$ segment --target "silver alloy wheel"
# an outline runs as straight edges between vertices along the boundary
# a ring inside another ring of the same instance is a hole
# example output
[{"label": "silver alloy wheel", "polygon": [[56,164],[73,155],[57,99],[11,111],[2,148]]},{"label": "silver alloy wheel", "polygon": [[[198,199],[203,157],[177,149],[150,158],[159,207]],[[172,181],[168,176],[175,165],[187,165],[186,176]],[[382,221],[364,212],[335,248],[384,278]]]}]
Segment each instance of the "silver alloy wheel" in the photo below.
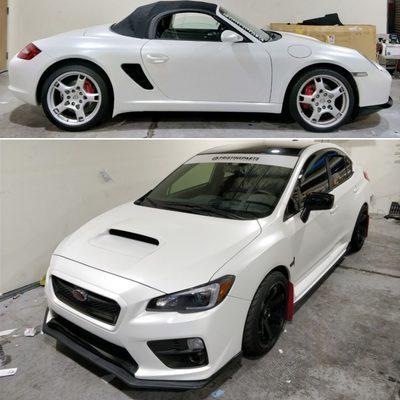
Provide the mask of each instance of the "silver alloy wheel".
[{"label": "silver alloy wheel", "polygon": [[99,85],[94,78],[84,73],[77,71],[72,71],[63,74],[56,78],[50,86],[47,95],[47,101],[50,112],[55,119],[66,125],[75,126],[83,125],[91,120],[96,116],[100,109],[102,100],[101,91]]},{"label": "silver alloy wheel", "polygon": [[349,93],[345,85],[338,79],[329,75],[317,75],[306,81],[299,90],[297,97],[297,108],[302,118],[310,125],[317,128],[328,128],[334,126],[342,121],[346,116],[350,106],[350,98]]}]

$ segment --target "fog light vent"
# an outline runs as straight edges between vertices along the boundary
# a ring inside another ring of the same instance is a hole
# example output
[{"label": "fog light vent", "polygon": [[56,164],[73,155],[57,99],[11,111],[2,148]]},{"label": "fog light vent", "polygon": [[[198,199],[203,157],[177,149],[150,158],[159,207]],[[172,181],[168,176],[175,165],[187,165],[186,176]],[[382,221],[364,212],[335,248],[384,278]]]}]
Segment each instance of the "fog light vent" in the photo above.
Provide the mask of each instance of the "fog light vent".
[{"label": "fog light vent", "polygon": [[186,339],[178,339],[154,341],[148,342],[148,346],[161,361],[168,367],[177,369],[182,368],[194,368],[204,366],[208,364],[208,357],[204,341],[200,338],[188,338]]}]

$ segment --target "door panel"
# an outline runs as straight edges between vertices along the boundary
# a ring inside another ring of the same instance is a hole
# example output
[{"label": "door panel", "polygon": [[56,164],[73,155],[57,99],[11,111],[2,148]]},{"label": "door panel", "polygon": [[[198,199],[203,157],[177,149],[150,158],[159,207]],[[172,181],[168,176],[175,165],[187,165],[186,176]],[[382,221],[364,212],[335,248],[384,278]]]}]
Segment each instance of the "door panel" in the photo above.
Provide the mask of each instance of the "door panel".
[{"label": "door panel", "polygon": [[295,265],[291,272],[294,283],[296,283],[309,273],[322,260],[327,257],[331,250],[332,237],[330,230],[332,223],[332,216],[329,211],[315,211],[311,212],[309,220],[305,223],[300,219],[300,212],[285,222],[288,228],[292,233],[292,250],[295,255]]},{"label": "door panel", "polygon": [[6,69],[7,59],[6,61],[7,43],[7,0],[0,0],[0,71],[2,71]]},{"label": "door panel", "polygon": [[298,281],[307,275],[331,253],[335,247],[335,238],[337,234],[335,218],[335,207],[331,210],[317,211],[312,211],[306,224],[300,219],[301,211],[303,210],[306,196],[314,192],[326,193],[330,191],[328,166],[327,161],[329,157],[329,151],[323,150],[312,154],[305,163],[299,176],[298,182],[292,194],[290,203],[291,207],[288,206],[291,210],[288,215],[294,215],[285,222],[285,223],[292,233],[293,237],[293,242],[292,247],[296,258],[293,278]]},{"label": "door panel", "polygon": [[335,201],[332,213],[334,220],[331,228],[334,235],[334,245],[337,246],[348,241],[350,231],[354,228],[350,226],[354,218],[355,193],[352,191],[355,186],[353,177],[351,178],[330,192],[335,196]]},{"label": "door panel", "polygon": [[271,80],[271,63],[269,55],[263,46],[255,43],[235,43],[165,40],[151,40],[142,47],[142,58],[145,68],[159,89],[168,97],[173,100],[190,101],[223,102],[254,102],[265,103],[269,101]]}]

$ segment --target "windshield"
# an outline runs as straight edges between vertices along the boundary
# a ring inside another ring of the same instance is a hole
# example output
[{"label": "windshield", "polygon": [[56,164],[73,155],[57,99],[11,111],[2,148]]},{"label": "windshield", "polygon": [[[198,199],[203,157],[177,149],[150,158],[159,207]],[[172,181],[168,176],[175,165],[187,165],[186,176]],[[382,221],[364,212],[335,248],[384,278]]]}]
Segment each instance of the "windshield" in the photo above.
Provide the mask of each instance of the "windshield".
[{"label": "windshield", "polygon": [[271,214],[276,206],[287,184],[292,172],[291,168],[278,166],[248,163],[214,162],[201,162],[199,163],[188,163],[181,166],[152,191],[135,203],[144,206],[232,219],[256,219],[263,218]]},{"label": "windshield", "polygon": [[230,20],[255,37],[259,40],[263,42],[267,42],[270,40],[270,36],[266,32],[255,26],[254,26],[240,17],[234,14],[222,7],[220,7],[220,11],[222,15]]}]

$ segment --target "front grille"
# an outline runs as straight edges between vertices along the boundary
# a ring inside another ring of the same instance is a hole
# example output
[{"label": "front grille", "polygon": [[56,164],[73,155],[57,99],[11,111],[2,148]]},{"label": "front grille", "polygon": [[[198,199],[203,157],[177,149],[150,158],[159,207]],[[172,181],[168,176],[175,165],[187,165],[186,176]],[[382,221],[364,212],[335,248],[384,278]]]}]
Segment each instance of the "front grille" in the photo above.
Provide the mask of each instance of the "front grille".
[{"label": "front grille", "polygon": [[[59,300],[78,311],[84,314],[108,324],[115,325],[117,321],[120,311],[120,307],[116,301],[102,296],[63,280],[53,275],[52,280],[53,289],[56,296]],[[80,296],[83,297],[82,301],[78,300],[72,292],[77,291],[83,292],[86,296]]]}]

